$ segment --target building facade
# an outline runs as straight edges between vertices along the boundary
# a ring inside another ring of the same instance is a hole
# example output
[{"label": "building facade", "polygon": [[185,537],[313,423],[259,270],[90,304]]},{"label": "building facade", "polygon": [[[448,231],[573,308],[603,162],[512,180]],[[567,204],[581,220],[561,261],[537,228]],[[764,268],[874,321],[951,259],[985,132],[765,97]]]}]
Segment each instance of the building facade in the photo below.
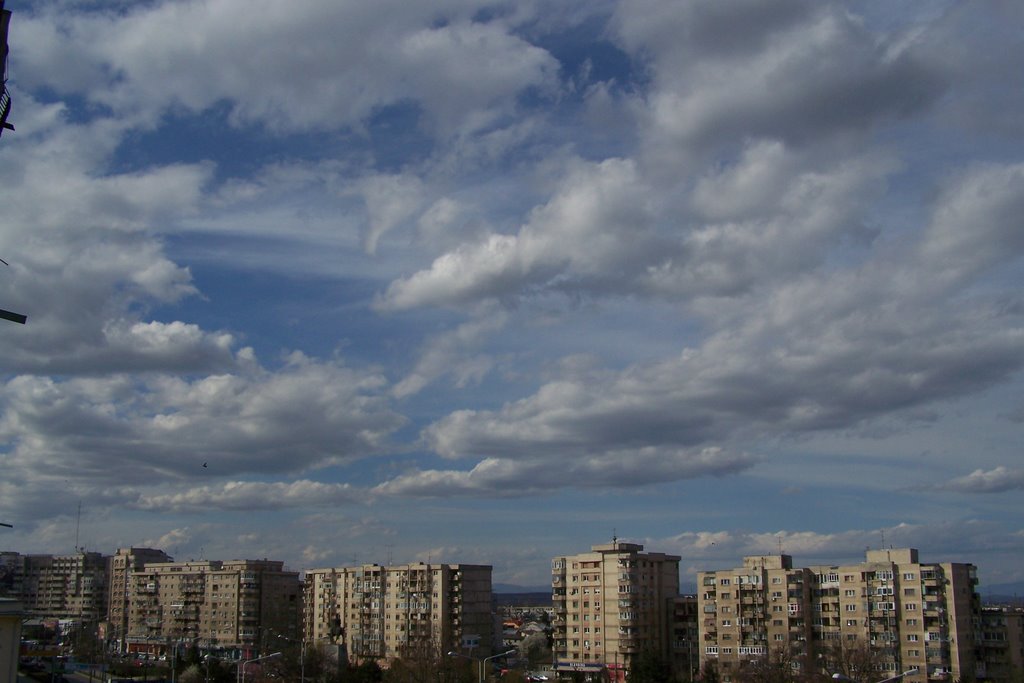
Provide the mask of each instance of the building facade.
[{"label": "building facade", "polygon": [[265,560],[217,561],[150,563],[129,572],[127,631],[125,637],[127,651],[166,654],[175,643],[193,645],[205,650],[232,651],[239,656],[248,656],[259,650],[282,647],[281,639],[294,640],[298,638],[301,613],[301,586],[297,572],[286,571],[282,562]]},{"label": "building facade", "polygon": [[1024,675],[1024,607],[991,606],[982,608],[977,642],[980,655],[980,661],[977,674],[979,678],[999,682],[1019,681]]},{"label": "building facade", "polygon": [[97,623],[106,617],[109,557],[96,552],[81,551],[71,555],[27,555],[14,557],[14,577],[12,594],[21,598],[26,616],[30,617],[86,624]]},{"label": "building facade", "polygon": [[615,679],[622,679],[636,656],[643,651],[652,651],[668,662],[672,656],[671,633],[676,598],[679,594],[679,557],[660,553],[643,552],[643,545],[614,541],[609,544],[592,546],[591,552],[556,558],[552,561],[553,637],[553,653],[557,670],[595,673],[606,671]]},{"label": "building facade", "polygon": [[110,568],[108,584],[107,639],[117,644],[117,652],[124,652],[129,622],[129,612],[133,572],[142,571],[146,563],[168,563],[173,560],[163,550],[131,547],[118,549],[110,561]]},{"label": "building facade", "polygon": [[974,565],[955,563],[921,564],[916,549],[868,550],[865,562],[853,565],[794,567],[789,555],[745,557],[741,568],[698,573],[701,656],[704,663],[716,667],[723,681],[728,681],[742,668],[764,658],[785,659],[795,669],[836,672],[859,679],[876,672],[890,676],[910,671],[904,678],[907,682],[946,681],[976,677],[976,623],[981,610]]},{"label": "building facade", "polygon": [[397,658],[419,656],[445,656],[450,650],[478,658],[490,656],[493,634],[491,567],[484,565],[414,563],[406,565],[384,566],[373,564],[359,566],[308,570],[305,576],[303,638],[311,643],[343,645],[350,661],[357,663],[369,660],[386,662]]}]

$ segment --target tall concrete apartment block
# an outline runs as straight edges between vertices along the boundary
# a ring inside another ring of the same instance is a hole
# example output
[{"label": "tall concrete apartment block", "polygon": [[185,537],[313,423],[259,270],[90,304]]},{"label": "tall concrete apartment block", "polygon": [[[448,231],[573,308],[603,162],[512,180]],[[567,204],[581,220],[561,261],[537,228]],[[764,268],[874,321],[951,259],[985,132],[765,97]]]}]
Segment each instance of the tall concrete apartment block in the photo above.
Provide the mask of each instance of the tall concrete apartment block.
[{"label": "tall concrete apartment block", "polygon": [[14,583],[24,605],[24,609],[27,616],[65,620],[76,622],[95,623],[105,618],[107,609],[107,580],[110,558],[99,553],[81,551],[71,555],[30,555],[20,556],[20,563],[16,563]]},{"label": "tall concrete apartment block", "polygon": [[385,566],[371,564],[359,566],[308,570],[305,576],[304,601],[304,640],[315,643],[343,645],[351,661],[381,660],[385,661],[408,656],[443,656],[451,650],[481,658],[490,655],[493,631],[491,566],[482,565],[414,563],[405,565]]},{"label": "tall concrete apartment block", "polygon": [[595,672],[607,670],[614,679],[621,679],[629,669],[632,661],[641,651],[652,650],[668,661],[673,655],[674,644],[670,642],[673,625],[673,616],[679,591],[679,557],[660,553],[643,552],[643,545],[614,541],[609,544],[592,546],[591,552],[556,558],[552,561],[552,593],[554,612],[553,652],[557,670]]},{"label": "tall concrete apartment block", "polygon": [[868,550],[865,562],[853,565],[794,568],[789,555],[745,557],[743,567],[698,573],[698,605],[702,662],[715,664],[723,681],[729,681],[744,664],[755,658],[783,654],[797,668],[837,671],[859,653],[863,663],[889,675],[918,669],[904,678],[909,682],[965,680],[976,676],[975,625],[981,610],[974,565],[953,563],[921,564],[916,549]]},{"label": "tall concrete apartment block", "polygon": [[171,643],[193,643],[204,649],[230,650],[247,657],[259,649],[282,647],[281,638],[298,640],[301,611],[301,586],[297,572],[285,571],[282,562],[265,560],[218,561],[150,563],[129,573],[128,600],[127,649],[132,652],[166,653]]},{"label": "tall concrete apartment block", "polygon": [[991,606],[982,608],[977,641],[981,660],[977,673],[978,678],[1001,682],[1019,680],[1024,668],[1024,607]]},{"label": "tall concrete apartment block", "polygon": [[107,620],[108,624],[107,634],[110,639],[118,644],[117,651],[124,651],[125,639],[128,632],[131,579],[133,573],[142,570],[146,563],[167,563],[173,560],[163,550],[131,547],[118,549],[110,561]]}]

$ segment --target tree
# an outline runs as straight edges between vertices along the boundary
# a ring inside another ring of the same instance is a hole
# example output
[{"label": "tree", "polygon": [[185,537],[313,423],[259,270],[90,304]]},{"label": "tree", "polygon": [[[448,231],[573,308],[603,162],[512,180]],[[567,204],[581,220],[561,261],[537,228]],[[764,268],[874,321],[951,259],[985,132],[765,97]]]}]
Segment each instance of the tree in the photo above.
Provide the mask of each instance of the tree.
[{"label": "tree", "polygon": [[523,638],[519,645],[519,654],[528,661],[528,668],[535,669],[542,663],[550,663],[552,658],[552,652],[549,646],[548,637],[543,633],[536,633]]},{"label": "tree", "polygon": [[820,674],[807,664],[805,655],[785,647],[768,650],[766,654],[743,662],[736,674],[735,679],[743,683],[808,683],[820,678]]},{"label": "tree", "polygon": [[670,664],[653,649],[645,649],[639,653],[630,666],[627,677],[627,683],[668,683],[673,680]]},{"label": "tree", "polygon": [[820,648],[822,666],[830,675],[836,673],[858,681],[869,680],[881,670],[881,653],[863,640],[846,641],[835,640]]}]

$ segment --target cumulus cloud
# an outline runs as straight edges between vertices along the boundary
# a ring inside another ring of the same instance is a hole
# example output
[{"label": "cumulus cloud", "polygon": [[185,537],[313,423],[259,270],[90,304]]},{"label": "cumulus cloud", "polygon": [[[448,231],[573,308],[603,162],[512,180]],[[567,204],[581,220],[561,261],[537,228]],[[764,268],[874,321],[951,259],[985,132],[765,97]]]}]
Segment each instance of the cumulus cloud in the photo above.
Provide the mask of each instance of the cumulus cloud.
[{"label": "cumulus cloud", "polygon": [[[346,462],[381,451],[391,433],[404,423],[388,406],[383,394],[387,387],[380,375],[294,356],[285,367],[271,373],[248,361],[246,372],[198,377],[193,380],[164,374],[135,377],[124,375],[63,380],[19,375],[4,386],[0,433],[9,450],[4,457],[8,480],[34,490],[73,479],[92,489],[128,484],[140,485],[261,474],[295,473],[332,463]],[[290,495],[312,495],[296,483]],[[16,508],[20,494],[5,503]],[[250,489],[235,488],[238,495]]]},{"label": "cumulus cloud", "polygon": [[318,2],[289,7],[269,1],[206,0],[192,3],[146,3],[122,12],[67,13],[57,4],[19,21],[19,76],[36,87],[47,85],[62,93],[80,94],[123,115],[139,112],[155,119],[170,106],[200,112],[226,100],[237,125],[253,123],[278,131],[334,129],[339,126],[356,126],[380,108],[412,101],[423,107],[430,124],[442,130],[474,129],[503,113],[517,92],[532,86],[549,87],[556,79],[557,63],[547,52],[513,35],[503,23],[473,21],[477,3],[455,1],[419,7],[390,1],[367,6],[354,2]]},{"label": "cumulus cloud", "polygon": [[841,9],[827,4],[788,0],[771,3],[737,1],[675,3],[658,0],[631,0],[618,4],[611,27],[623,48],[638,57],[648,57],[655,81],[644,101],[643,119],[647,125],[646,141],[654,156],[702,153],[731,138],[750,136],[775,138],[799,145],[833,135],[860,130],[914,113],[937,99],[945,85],[943,72],[911,54],[901,43],[882,40]]},{"label": "cumulus cloud", "polygon": [[[717,330],[676,357],[611,373],[549,381],[530,397],[506,403],[500,410],[460,410],[434,423],[423,433],[428,444],[443,456],[513,457],[516,452],[578,453],[609,452],[622,448],[715,445],[741,434],[790,434],[853,428],[873,418],[979,391],[1007,378],[1024,365],[1021,317],[997,301],[978,296],[965,313],[957,294],[996,264],[1020,256],[1021,247],[1013,232],[1013,210],[1020,188],[1015,165],[968,171],[954,188],[942,194],[916,248],[893,253],[879,250],[866,264],[813,272],[730,301],[714,300],[696,307]],[[947,241],[967,240],[971,233],[986,246],[972,251],[945,245]],[[949,267],[951,258],[970,267]]]},{"label": "cumulus cloud", "polygon": [[977,469],[965,476],[956,478],[938,487],[940,489],[961,493],[976,494],[999,493],[1024,489],[1024,470],[998,466],[990,470]]}]

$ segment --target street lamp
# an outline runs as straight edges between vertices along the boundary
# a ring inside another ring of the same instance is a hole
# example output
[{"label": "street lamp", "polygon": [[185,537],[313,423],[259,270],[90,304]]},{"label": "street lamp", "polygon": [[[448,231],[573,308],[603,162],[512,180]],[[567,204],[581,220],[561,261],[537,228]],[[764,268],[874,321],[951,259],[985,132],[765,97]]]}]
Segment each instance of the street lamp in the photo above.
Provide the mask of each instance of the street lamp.
[{"label": "street lamp", "polygon": [[465,658],[478,663],[478,677],[479,683],[484,683],[485,679],[485,668],[486,662],[512,654],[517,651],[513,649],[502,653],[479,659],[453,651],[449,651],[447,654],[448,656]]},{"label": "street lamp", "polygon": [[306,642],[304,638],[300,640],[294,639],[277,633],[271,632],[276,637],[292,643],[300,642],[300,679],[301,683],[305,683],[305,676]]},{"label": "street lamp", "polygon": [[247,664],[278,657],[283,654],[280,652],[276,652],[271,654],[247,660],[242,661],[239,667],[239,679],[240,683],[244,683],[245,679],[245,667]]}]

